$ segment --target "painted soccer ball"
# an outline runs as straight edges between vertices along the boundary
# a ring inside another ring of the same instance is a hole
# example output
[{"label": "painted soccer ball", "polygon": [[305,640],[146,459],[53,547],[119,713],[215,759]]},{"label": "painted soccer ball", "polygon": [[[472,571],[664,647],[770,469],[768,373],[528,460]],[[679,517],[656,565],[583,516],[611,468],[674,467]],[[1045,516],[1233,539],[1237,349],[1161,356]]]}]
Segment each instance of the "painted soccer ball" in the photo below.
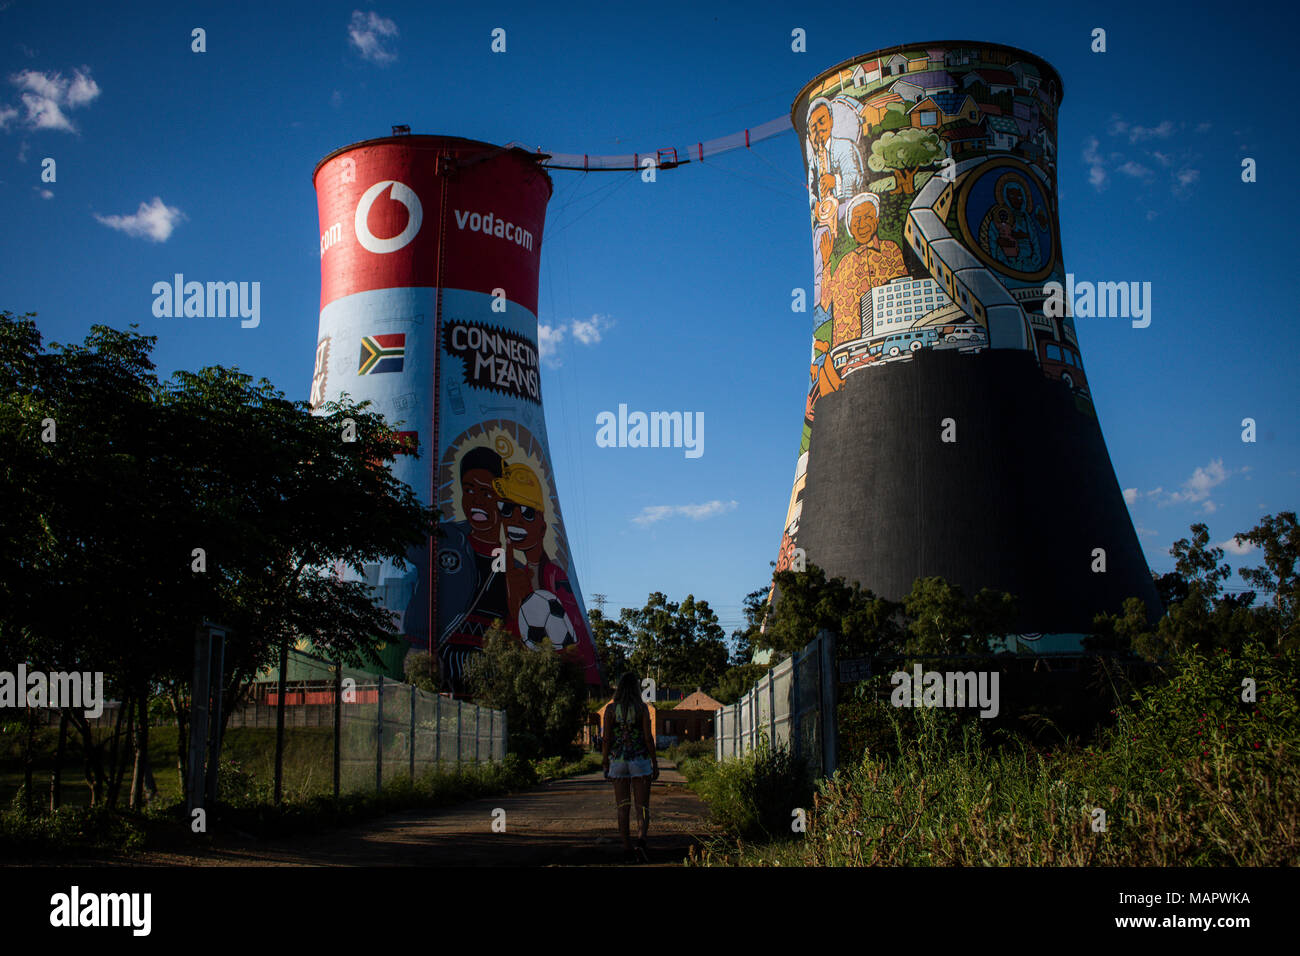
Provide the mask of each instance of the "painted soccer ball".
[{"label": "painted soccer ball", "polygon": [[544,590],[536,590],[523,601],[518,614],[519,633],[525,644],[534,649],[546,647],[548,642],[553,649],[559,650],[576,643],[575,630],[560,600],[551,592]]}]

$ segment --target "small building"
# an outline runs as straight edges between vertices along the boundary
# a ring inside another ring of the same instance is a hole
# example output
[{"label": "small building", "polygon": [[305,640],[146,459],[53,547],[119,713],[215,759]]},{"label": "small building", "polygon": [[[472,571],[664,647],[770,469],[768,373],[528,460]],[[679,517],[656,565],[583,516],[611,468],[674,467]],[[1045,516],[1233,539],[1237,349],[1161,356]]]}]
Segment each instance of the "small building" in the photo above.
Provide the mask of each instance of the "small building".
[{"label": "small building", "polygon": [[908,111],[912,127],[924,129],[931,129],[957,122],[978,123],[980,118],[980,112],[974,100],[968,93],[935,93],[924,97],[917,101]]},{"label": "small building", "polygon": [[715,713],[724,706],[698,688],[695,692],[689,695],[672,709],[660,712],[660,719],[656,725],[656,739],[674,742],[709,739],[713,738]]},{"label": "small building", "polygon": [[857,65],[852,72],[852,83],[855,88],[861,88],[875,82],[879,81],[881,77],[880,61],[869,61]]},{"label": "small building", "polygon": [[[657,747],[665,747],[683,740],[710,739],[713,735],[713,721],[715,712],[724,705],[698,689],[683,699],[674,708],[657,707],[652,703],[647,703]],[[613,703],[612,699],[603,705],[590,722],[592,738],[598,734],[603,726],[606,712]]]},{"label": "small building", "polygon": [[972,70],[963,77],[963,84],[968,87],[978,83],[984,84],[992,95],[1004,92],[1015,93],[1017,81],[1014,74],[1006,70],[987,68]]},{"label": "small building", "polygon": [[999,150],[1011,150],[1016,146],[1021,134],[1021,129],[1016,120],[1003,116],[986,118],[986,126],[991,138],[991,148]]}]

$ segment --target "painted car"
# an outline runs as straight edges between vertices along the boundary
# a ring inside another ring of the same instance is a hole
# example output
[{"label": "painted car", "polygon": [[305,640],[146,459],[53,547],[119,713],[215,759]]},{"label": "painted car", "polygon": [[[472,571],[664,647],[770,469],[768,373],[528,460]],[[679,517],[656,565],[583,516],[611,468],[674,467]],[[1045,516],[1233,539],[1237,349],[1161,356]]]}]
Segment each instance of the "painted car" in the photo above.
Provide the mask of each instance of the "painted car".
[{"label": "painted car", "polygon": [[1087,384],[1080,357],[1071,347],[1051,340],[1047,340],[1041,343],[1040,352],[1042,367],[1047,374],[1062,381],[1072,390],[1087,393]]},{"label": "painted car", "polygon": [[946,342],[960,342],[964,344],[985,344],[987,340],[985,329],[976,323],[972,322],[945,326],[937,329],[939,338]]},{"label": "painted car", "polygon": [[928,328],[899,333],[887,336],[871,348],[871,353],[880,357],[897,357],[905,352],[916,352],[926,346],[935,344],[938,340],[938,330],[933,328]]}]

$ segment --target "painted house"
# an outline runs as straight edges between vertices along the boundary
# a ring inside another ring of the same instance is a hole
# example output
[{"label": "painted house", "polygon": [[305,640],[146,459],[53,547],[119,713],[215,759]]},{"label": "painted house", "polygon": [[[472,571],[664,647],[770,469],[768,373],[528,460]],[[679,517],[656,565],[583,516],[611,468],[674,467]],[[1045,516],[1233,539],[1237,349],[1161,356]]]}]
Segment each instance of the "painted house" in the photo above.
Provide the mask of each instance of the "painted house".
[{"label": "painted house", "polygon": [[872,96],[865,100],[858,109],[864,123],[874,126],[880,124],[892,104],[903,104],[904,100],[896,93],[890,89]]},{"label": "painted house", "polygon": [[954,93],[958,91],[957,83],[951,75],[945,71],[927,71],[909,75],[906,79],[895,82],[891,88],[904,99],[910,102],[915,102],[924,96],[935,94]]},{"label": "painted house", "polygon": [[949,67],[967,66],[978,61],[979,57],[978,51],[972,48],[953,48],[944,52],[943,59],[944,64]]},{"label": "painted house", "polygon": [[955,157],[965,153],[987,149],[990,137],[982,124],[965,124],[944,130],[943,135],[949,144]]},{"label": "painted house", "polygon": [[879,60],[857,64],[852,73],[852,83],[855,88],[862,88],[881,79],[881,72]]},{"label": "painted house", "polygon": [[1041,78],[1038,70],[1033,64],[1017,61],[1010,65],[1010,71],[1016,78],[1016,83],[1018,87],[1034,92],[1040,88]]},{"label": "painted house", "polygon": [[895,54],[887,58],[881,60],[882,75],[887,76],[893,76],[906,74],[909,70],[909,59],[905,56],[901,54]]},{"label": "painted house", "polygon": [[1002,116],[998,117],[987,117],[986,125],[991,141],[991,148],[999,150],[1010,150],[1014,148],[1021,137],[1021,130],[1015,119],[1009,117]]},{"label": "painted house", "polygon": [[1046,160],[1050,162],[1054,162],[1055,148],[1052,138],[1047,129],[1040,126],[1031,138],[1031,140],[1041,151]]},{"label": "painted house", "polygon": [[1014,92],[1016,88],[1016,76],[1009,71],[991,68],[981,68],[967,73],[963,78],[963,85],[969,87],[977,83],[982,83],[988,88],[990,93],[995,94],[1003,92]]},{"label": "painted house", "polygon": [[912,127],[930,129],[961,121],[973,124],[979,121],[980,113],[975,101],[968,93],[937,93],[923,97],[908,110]]},{"label": "painted house", "polygon": [[[903,54],[908,60],[908,73],[922,72],[928,70],[931,61],[929,55],[923,52],[910,51]],[[941,65],[942,61],[940,59],[935,65]]]},{"label": "painted house", "polygon": [[1011,118],[1018,124],[1021,138],[1029,138],[1034,130],[1040,126],[1040,111],[1037,99],[1023,96],[1016,96],[1013,101]]}]

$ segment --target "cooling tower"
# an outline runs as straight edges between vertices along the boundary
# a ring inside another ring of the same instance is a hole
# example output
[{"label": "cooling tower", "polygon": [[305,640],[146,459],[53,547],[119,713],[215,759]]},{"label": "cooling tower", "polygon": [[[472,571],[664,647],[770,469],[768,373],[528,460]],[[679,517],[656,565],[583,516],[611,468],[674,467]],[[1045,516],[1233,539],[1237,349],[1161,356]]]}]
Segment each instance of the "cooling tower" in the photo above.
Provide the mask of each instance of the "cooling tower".
[{"label": "cooling tower", "polygon": [[805,156],[814,262],[813,337],[802,440],[778,563],[785,570],[800,548],[805,560],[896,601],[909,592],[916,577],[939,575],[972,594],[984,586],[1012,592],[1020,601],[1018,628],[1044,650],[1076,648],[1099,610],[1117,610],[1127,596],[1141,597],[1154,614],[1160,605],[1103,440],[1071,315],[1045,306],[1047,283],[1064,283],[1057,197],[1057,124],[1063,84],[1052,66],[1025,51],[980,42],[936,42],[888,48],[841,63],[809,83],[794,102],[791,116]]},{"label": "cooling tower", "polygon": [[535,650],[568,654],[583,666],[589,683],[600,683],[600,674],[563,522],[543,418],[536,316],[542,231],[552,182],[532,154],[452,137],[405,135],[362,141],[329,154],[314,170],[321,232],[321,307],[311,401],[313,409],[343,393],[372,403],[415,449],[397,458],[393,473],[439,511],[438,535],[410,552],[405,570],[386,563],[366,567],[365,580],[375,588],[413,648],[437,648],[445,685],[464,693],[466,665],[481,649],[484,634],[495,619]]}]

